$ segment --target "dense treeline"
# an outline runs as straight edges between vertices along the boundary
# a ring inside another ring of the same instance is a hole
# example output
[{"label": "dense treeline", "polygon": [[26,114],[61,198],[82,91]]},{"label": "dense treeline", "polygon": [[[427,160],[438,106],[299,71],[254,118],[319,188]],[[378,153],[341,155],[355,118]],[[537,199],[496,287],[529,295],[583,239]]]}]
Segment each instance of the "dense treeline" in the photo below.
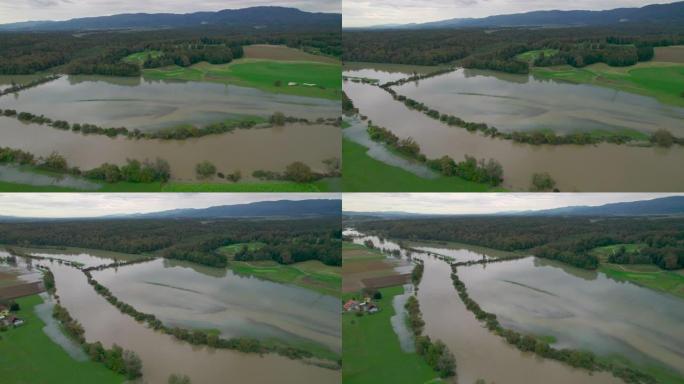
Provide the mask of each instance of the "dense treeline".
[{"label": "dense treeline", "polygon": [[369,121],[367,131],[371,140],[381,142],[394,150],[407,157],[423,163],[432,169],[447,177],[458,177],[470,181],[496,186],[500,185],[503,180],[503,169],[500,163],[493,159],[486,160],[482,159],[478,160],[468,155],[465,155],[465,160],[458,163],[449,156],[444,156],[439,159],[428,159],[421,151],[420,147],[416,141],[410,137],[401,139],[388,129],[373,125],[372,121]]},{"label": "dense treeline", "polygon": [[633,252],[628,252],[624,246],[620,246],[617,251],[609,256],[608,260],[610,263],[623,264],[656,264],[661,268],[671,270],[684,268],[684,248],[680,246],[671,246],[672,242],[668,241],[659,247],[660,241],[654,242],[653,238],[648,240],[650,240],[646,247],[640,248]]},{"label": "dense treeline", "polygon": [[328,265],[341,266],[341,232],[337,230],[332,230],[327,233],[304,234],[278,239],[257,249],[249,249],[246,245],[236,252],[234,258],[239,261],[260,260],[272,260],[282,264],[290,264],[310,260],[318,260]]},{"label": "dense treeline", "polygon": [[161,129],[156,131],[144,132],[137,129],[131,129],[124,127],[104,127],[87,123],[72,123],[61,120],[53,120],[43,115],[38,115],[28,112],[21,112],[11,109],[0,110],[0,116],[15,118],[23,122],[49,126],[58,129],[86,135],[94,134],[112,137],[123,136],[133,139],[181,140],[231,132],[237,129],[249,129],[259,125],[267,128],[269,124],[274,125],[281,126],[287,123],[339,125],[338,118],[320,118],[312,120],[290,116],[286,116],[279,112],[274,113],[269,119],[268,124],[263,122],[261,118],[255,118],[251,117],[238,120],[233,120],[213,123],[200,127],[192,125],[185,125]]},{"label": "dense treeline", "polygon": [[148,51],[159,51],[164,52],[159,61],[151,57],[147,67],[172,63],[185,66],[195,60],[205,60],[217,63],[223,63],[242,56],[242,46],[254,44],[272,44],[285,45],[316,53],[339,57],[342,51],[339,30],[335,31],[325,27],[304,27],[296,29],[269,28],[268,30],[238,29],[227,27],[204,26],[195,28],[165,29],[146,31],[97,31],[84,33],[62,32],[5,32],[0,35],[0,74],[31,74],[47,70],[60,71],[72,74],[94,74],[124,76],[137,76],[140,72],[140,66],[133,63],[127,63],[120,60],[133,53]]},{"label": "dense treeline", "polygon": [[[19,223],[0,223],[0,243],[23,246],[68,246],[97,249],[136,254],[157,252],[164,257],[190,261],[218,267],[227,265],[225,256],[218,254],[215,249],[225,245],[254,242],[260,242],[271,245],[290,244],[287,249],[301,257],[319,258],[328,265],[341,265],[341,253],[339,244],[333,245],[341,239],[340,218],[317,218],[315,219],[265,220],[231,219],[215,220],[210,223],[194,219],[176,220],[148,219],[134,220],[96,220]],[[298,238],[300,243],[290,241]],[[301,246],[302,251],[296,250],[297,246]]]},{"label": "dense treeline", "polygon": [[456,266],[452,264],[452,272],[451,277],[454,286],[467,309],[472,312],[479,321],[483,322],[490,331],[501,337],[521,351],[533,353],[541,357],[560,361],[576,368],[582,368],[591,371],[609,371],[615,376],[630,384],[653,384],[657,383],[656,379],[645,373],[619,363],[600,361],[591,351],[568,349],[557,349],[552,347],[545,341],[530,335],[525,335],[513,330],[502,327],[495,314],[487,312],[480,307],[469,295],[465,285],[458,276]]},{"label": "dense treeline", "polygon": [[161,55],[155,56],[149,54],[143,63],[143,68],[155,68],[173,65],[187,67],[197,63],[205,61],[211,64],[223,64],[228,63],[235,59],[243,57],[244,53],[242,46],[234,44],[228,46],[218,45],[196,44],[187,46],[185,45],[180,46],[174,45],[160,47]]},{"label": "dense treeline", "polygon": [[75,133],[104,135],[111,137],[124,136],[131,139],[146,139],[181,140],[231,132],[237,129],[250,129],[256,127],[282,126],[286,124],[293,124],[297,123],[306,125],[321,124],[336,126],[340,124],[339,118],[324,118],[310,119],[291,116],[286,116],[279,111],[270,116],[267,124],[260,118],[251,117],[238,120],[233,120],[213,123],[200,127],[192,125],[185,125],[167,128],[149,132],[144,132],[137,129],[131,129],[124,127],[111,127],[107,128],[87,123],[71,123],[61,120],[53,120],[43,115],[38,115],[28,112],[21,112],[11,109],[0,110],[0,116],[16,118],[23,122],[49,126],[61,130],[70,130]]},{"label": "dense treeline", "polygon": [[590,251],[595,248],[609,245],[646,243],[647,247],[641,251],[655,264],[664,269],[677,269],[684,268],[684,218],[662,218],[655,220],[644,218],[606,218],[599,220],[583,217],[518,217],[502,216],[497,217],[446,218],[442,219],[413,219],[359,222],[357,226],[360,231],[377,233],[385,237],[416,240],[453,241],[510,251],[526,251],[539,257],[559,260],[581,268],[594,269],[600,264],[598,258]]},{"label": "dense treeline", "polygon": [[120,166],[106,163],[96,168],[84,171],[77,167],[70,167],[66,159],[55,151],[49,156],[36,158],[33,154],[19,149],[0,147],[0,164],[9,164],[28,165],[53,172],[83,177],[91,180],[112,183],[123,181],[134,183],[167,182],[171,175],[170,167],[167,161],[158,158],[153,162],[148,160],[142,161],[128,159],[125,165]]},{"label": "dense treeline", "polygon": [[343,31],[343,60],[348,61],[391,63],[421,65],[435,65],[448,64],[460,61],[464,67],[496,70],[514,73],[528,73],[528,63],[515,59],[516,55],[530,50],[557,49],[561,54],[538,59],[537,65],[570,64],[579,67],[596,62],[604,62],[610,65],[621,66],[649,60],[653,57],[653,47],[684,44],[684,28],[676,25],[630,25],[629,27],[619,25],[598,27],[546,28],[542,34],[535,28],[501,28],[494,30],[487,28],[438,29],[416,30],[385,30]]}]

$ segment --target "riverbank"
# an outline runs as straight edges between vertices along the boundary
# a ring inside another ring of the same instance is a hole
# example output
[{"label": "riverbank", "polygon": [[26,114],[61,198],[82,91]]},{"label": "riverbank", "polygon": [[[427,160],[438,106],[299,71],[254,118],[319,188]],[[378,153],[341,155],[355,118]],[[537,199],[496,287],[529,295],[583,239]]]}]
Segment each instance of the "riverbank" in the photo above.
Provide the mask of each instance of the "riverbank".
[{"label": "riverbank", "polygon": [[343,189],[346,193],[360,191],[373,192],[482,192],[500,189],[484,184],[466,181],[456,177],[437,176],[431,179],[423,178],[401,168],[389,165],[368,155],[368,148],[344,138],[342,143],[343,157]]},{"label": "riverbank", "polygon": [[[398,286],[378,289],[383,298],[376,300],[381,310],[375,314],[369,315],[357,316],[353,313],[343,313],[342,318],[343,340],[343,380],[344,384],[404,383],[408,384],[421,383],[444,383],[422,357],[415,353],[409,353],[402,351],[398,337],[392,327],[391,319],[396,313],[392,304],[395,296],[404,294],[404,287]],[[359,294],[345,294],[347,298]]]},{"label": "riverbank", "polygon": [[79,362],[70,357],[60,346],[56,344],[44,333],[43,328],[47,325],[35,314],[35,307],[43,303],[43,299],[38,295],[32,295],[15,300],[22,308],[17,314],[25,321],[24,325],[1,333],[0,352],[2,363],[0,367],[0,376],[3,382],[11,383],[52,382],[83,384],[97,383],[110,384],[120,384],[126,381],[125,376],[116,374],[101,364],[91,361]]}]

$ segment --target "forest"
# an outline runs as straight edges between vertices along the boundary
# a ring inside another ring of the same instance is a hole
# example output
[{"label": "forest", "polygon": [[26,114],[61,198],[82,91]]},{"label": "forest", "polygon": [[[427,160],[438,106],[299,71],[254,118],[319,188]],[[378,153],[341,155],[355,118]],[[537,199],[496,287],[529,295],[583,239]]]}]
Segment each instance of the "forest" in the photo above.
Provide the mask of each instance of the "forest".
[{"label": "forest", "polygon": [[676,25],[632,25],[625,27],[619,26],[564,28],[546,28],[542,34],[535,28],[501,28],[494,30],[482,28],[411,30],[383,30],[343,31],[343,60],[348,61],[388,63],[419,65],[439,65],[456,64],[468,68],[488,69],[512,73],[529,73],[529,64],[516,58],[520,54],[528,51],[550,49],[559,51],[556,55],[541,56],[533,63],[538,66],[565,64],[580,68],[600,61],[612,66],[625,66],[652,59],[654,47],[684,44],[684,28]]},{"label": "forest", "polygon": [[[270,220],[220,219],[209,222],[191,219],[167,220],[158,219],[122,220],[89,220],[12,223],[0,223],[0,243],[10,245],[39,247],[50,246],[65,246],[107,250],[132,254],[153,253],[166,258],[184,260],[215,267],[225,267],[227,263],[226,257],[215,250],[220,247],[237,243],[260,242],[267,244],[267,248],[282,255],[272,259],[285,263],[315,259],[329,265],[341,265],[341,231],[339,218],[325,218],[294,220]],[[285,256],[285,252],[289,253],[290,257]]]},{"label": "forest", "polygon": [[370,221],[355,223],[355,227],[362,232],[370,232],[397,239],[429,240],[445,242],[452,241],[509,251],[525,251],[539,257],[557,260],[585,269],[597,269],[599,262],[598,257],[590,252],[594,248],[611,245],[644,243],[645,247],[640,252],[642,258],[614,258],[613,262],[620,263],[649,262],[667,270],[684,269],[684,218],[606,218],[598,219],[583,217],[525,217],[500,216],[496,217],[475,217]]},{"label": "forest", "polygon": [[140,76],[140,65],[123,61],[126,56],[137,52],[152,51],[162,52],[161,56],[147,58],[143,66],[149,68],[172,64],[186,66],[205,60],[214,63],[226,63],[243,55],[242,46],[254,44],[276,44],[316,51],[327,55],[339,57],[342,51],[339,31],[335,31],[327,27],[318,27],[290,30],[286,29],[265,31],[249,29],[236,29],[225,27],[208,27],[165,29],[145,31],[107,31],[83,33],[63,32],[0,32],[0,74],[8,75],[31,74],[46,71],[74,74],[92,74],[122,76]]}]

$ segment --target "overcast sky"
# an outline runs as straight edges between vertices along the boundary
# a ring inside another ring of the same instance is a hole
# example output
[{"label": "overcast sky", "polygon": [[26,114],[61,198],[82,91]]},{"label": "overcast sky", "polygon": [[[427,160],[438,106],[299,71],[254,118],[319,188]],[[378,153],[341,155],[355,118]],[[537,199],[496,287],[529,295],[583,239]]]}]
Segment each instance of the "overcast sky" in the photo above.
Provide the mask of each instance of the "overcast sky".
[{"label": "overcast sky", "polygon": [[0,195],[0,216],[43,217],[55,218],[70,217],[92,217],[116,214],[145,213],[184,208],[205,208],[213,206],[239,204],[260,201],[322,199],[340,199],[341,194],[327,194],[307,193],[303,194],[281,193],[276,194],[260,193],[251,194],[245,193],[224,194],[216,193],[193,194],[189,193],[158,194],[150,193],[127,194],[111,193],[56,193],[52,194],[30,193],[7,193]]},{"label": "overcast sky", "polygon": [[385,24],[399,24],[418,23],[455,18],[477,18],[495,15],[526,12],[540,10],[575,10],[579,9],[588,10],[601,10],[625,7],[639,7],[650,4],[661,3],[671,3],[676,0],[574,0],[570,1],[566,0],[432,0],[428,1],[422,0],[343,0],[343,27],[371,26]]},{"label": "overcast sky", "polygon": [[535,210],[556,208],[577,205],[597,206],[609,203],[645,200],[668,196],[684,194],[658,194],[638,193],[612,194],[602,193],[598,194],[584,193],[547,193],[543,194],[533,193],[464,193],[440,194],[436,193],[402,194],[398,193],[388,194],[356,193],[344,195],[343,206],[344,211],[365,212],[380,212],[397,211],[415,213],[440,214],[481,214],[508,211]]},{"label": "overcast sky", "polygon": [[144,12],[149,13],[188,13],[202,11],[214,11],[267,5],[293,7],[308,11],[341,13],[341,0],[196,0],[192,1],[184,0],[28,0],[0,0],[0,24],[32,20],[67,20],[73,18]]}]

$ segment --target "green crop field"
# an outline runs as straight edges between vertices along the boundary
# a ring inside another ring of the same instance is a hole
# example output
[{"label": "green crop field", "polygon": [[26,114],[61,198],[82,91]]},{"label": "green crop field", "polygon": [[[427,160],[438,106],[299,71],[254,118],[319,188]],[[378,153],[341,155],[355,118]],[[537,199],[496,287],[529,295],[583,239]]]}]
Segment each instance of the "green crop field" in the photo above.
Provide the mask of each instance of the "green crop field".
[{"label": "green crop field", "polygon": [[455,177],[438,177],[434,179],[425,179],[400,168],[389,165],[370,157],[366,154],[367,149],[363,146],[344,138],[343,143],[343,191],[348,192],[362,191],[370,192],[482,192],[501,189],[491,188],[489,185],[471,182]]},{"label": "green crop field", "polygon": [[675,105],[684,106],[684,65],[653,62],[647,62],[628,67],[610,67],[604,64],[596,64],[581,68],[574,68],[567,66],[544,68],[534,68],[533,73],[536,77],[561,80],[577,83],[584,83],[608,87],[628,92],[654,97],[664,103]]},{"label": "green crop field", "polygon": [[329,266],[317,260],[311,260],[288,265],[279,264],[273,261],[250,261],[246,262],[233,260],[234,254],[245,245],[251,250],[255,250],[260,248],[265,245],[263,243],[255,242],[256,243],[236,244],[219,248],[218,252],[226,255],[230,261],[228,267],[238,274],[253,276],[267,280],[285,284],[292,284],[316,291],[328,295],[339,297],[341,285],[341,267]]},{"label": "green crop field", "polygon": [[516,56],[516,59],[530,63],[533,63],[536,59],[540,57],[542,53],[546,56],[554,56],[559,53],[559,49],[546,49],[542,50],[536,50],[525,52]]},{"label": "green crop field", "polygon": [[140,65],[142,65],[148,57],[157,58],[161,56],[163,52],[157,51],[148,50],[146,51],[140,52],[132,54],[124,58],[123,61]]},{"label": "green crop field", "polygon": [[415,353],[406,353],[400,348],[399,340],[392,327],[390,319],[395,313],[392,303],[394,296],[401,294],[405,291],[402,286],[379,289],[383,297],[377,302],[382,311],[372,315],[359,316],[349,313],[342,314],[343,340],[343,365],[342,372],[344,384],[367,384],[384,383],[403,384],[438,383],[442,382],[437,375],[427,364],[423,358]]},{"label": "green crop field", "polygon": [[684,275],[676,271],[670,271],[664,270],[653,264],[614,264],[608,262],[608,257],[615,252],[621,247],[625,247],[625,251],[629,254],[638,253],[640,249],[647,245],[640,242],[640,244],[618,244],[591,249],[592,254],[598,257],[601,263],[599,267],[599,271],[604,273],[609,277],[621,281],[628,281],[638,285],[684,298]]},{"label": "green crop field", "polygon": [[[270,92],[337,100],[341,98],[341,65],[317,62],[289,61],[280,61],[257,59],[240,59],[228,64],[214,65],[207,63],[199,63],[187,68],[175,66],[144,70],[144,77],[151,79],[172,79],[194,81],[209,81],[220,82],[255,88]],[[296,85],[289,85],[289,83],[296,83]]]},{"label": "green crop field", "polygon": [[599,266],[599,271],[614,279],[622,281],[628,281],[644,287],[671,294],[684,299],[684,275],[676,272],[663,270],[654,265],[630,265],[603,263]]},{"label": "green crop field", "polygon": [[97,383],[122,383],[126,381],[124,377],[116,374],[109,370],[102,364],[89,361],[85,362],[78,362],[73,359],[58,345],[51,341],[42,329],[46,325],[34,312],[34,307],[43,302],[39,295],[35,295],[22,298],[17,300],[21,308],[18,315],[27,322],[23,326],[0,333],[0,382],[7,384],[30,383],[66,383],[75,384],[82,383],[86,384]]}]

